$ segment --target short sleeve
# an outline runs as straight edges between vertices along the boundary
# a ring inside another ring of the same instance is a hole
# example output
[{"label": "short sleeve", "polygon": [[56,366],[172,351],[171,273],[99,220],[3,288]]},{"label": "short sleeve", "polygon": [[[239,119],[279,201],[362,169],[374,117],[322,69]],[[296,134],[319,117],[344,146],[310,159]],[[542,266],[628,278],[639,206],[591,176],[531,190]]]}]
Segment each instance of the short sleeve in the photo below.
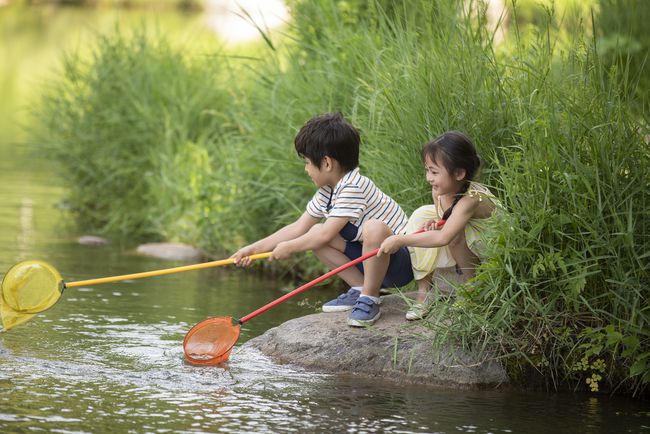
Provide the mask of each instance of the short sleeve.
[{"label": "short sleeve", "polygon": [[492,201],[493,196],[489,189],[483,185],[475,182],[471,182],[467,192],[467,195],[472,198],[478,198],[479,201],[481,201],[485,198]]},{"label": "short sleeve", "polygon": [[324,188],[320,188],[314,195],[307,205],[306,210],[311,216],[317,218],[321,218],[325,217],[325,211],[330,193],[325,190]]},{"label": "short sleeve", "polygon": [[342,187],[338,193],[329,214],[330,217],[344,217],[352,219],[358,219],[365,213],[367,205],[364,193],[357,185],[348,185]]}]

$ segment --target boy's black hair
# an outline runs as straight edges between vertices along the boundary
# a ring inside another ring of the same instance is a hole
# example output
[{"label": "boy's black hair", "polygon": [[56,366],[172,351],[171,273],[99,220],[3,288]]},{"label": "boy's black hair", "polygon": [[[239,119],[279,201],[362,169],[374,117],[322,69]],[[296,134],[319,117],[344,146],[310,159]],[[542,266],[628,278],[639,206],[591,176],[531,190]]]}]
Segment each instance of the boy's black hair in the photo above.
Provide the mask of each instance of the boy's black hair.
[{"label": "boy's black hair", "polygon": [[295,148],[299,156],[308,158],[313,164],[320,168],[324,158],[328,156],[336,160],[346,172],[358,167],[360,137],[358,132],[340,113],[336,112],[319,115],[312,118],[300,129],[294,140]]},{"label": "boy's black hair", "polygon": [[443,213],[442,220],[447,220],[451,214],[455,206],[463,195],[467,192],[471,180],[475,179],[480,167],[480,160],[475,146],[469,137],[458,131],[450,131],[441,135],[432,141],[426,144],[422,149],[422,159],[424,162],[427,156],[431,161],[443,166],[451,174],[460,169],[465,170],[465,182],[463,186],[457,194],[451,206]]}]

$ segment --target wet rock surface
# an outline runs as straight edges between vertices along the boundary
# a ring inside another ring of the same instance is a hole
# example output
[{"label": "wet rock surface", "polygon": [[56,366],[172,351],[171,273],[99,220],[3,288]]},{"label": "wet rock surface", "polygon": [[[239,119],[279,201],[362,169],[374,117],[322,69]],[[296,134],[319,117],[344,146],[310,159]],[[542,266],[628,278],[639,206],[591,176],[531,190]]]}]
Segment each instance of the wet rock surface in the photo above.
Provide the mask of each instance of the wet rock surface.
[{"label": "wet rock surface", "polygon": [[457,388],[475,388],[500,385],[509,382],[503,366],[493,361],[484,361],[484,356],[468,353],[455,347],[437,348],[432,344],[435,331],[424,326],[421,321],[407,322],[404,317],[408,305],[400,295],[382,296],[381,318],[370,328],[352,328],[347,325],[348,312],[334,313],[317,313],[288,321],[247,342],[244,346],[256,348],[276,362],[296,365],[309,369],[320,371],[382,377],[398,381],[424,383],[437,386]]}]

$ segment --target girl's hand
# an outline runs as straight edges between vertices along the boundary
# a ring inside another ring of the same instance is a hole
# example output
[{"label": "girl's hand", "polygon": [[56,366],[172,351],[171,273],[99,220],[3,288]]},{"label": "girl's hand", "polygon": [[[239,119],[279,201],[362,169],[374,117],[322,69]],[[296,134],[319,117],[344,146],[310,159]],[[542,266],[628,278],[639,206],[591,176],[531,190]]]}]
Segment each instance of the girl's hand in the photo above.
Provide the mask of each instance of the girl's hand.
[{"label": "girl's hand", "polygon": [[438,222],[435,219],[425,222],[422,228],[426,231],[436,230],[437,229],[436,222]]},{"label": "girl's hand", "polygon": [[295,252],[291,246],[290,242],[285,241],[279,243],[275,248],[272,253],[270,260],[279,260],[286,259],[291,256]]},{"label": "girl's hand", "polygon": [[380,246],[377,256],[382,256],[382,254],[392,254],[398,251],[403,245],[400,235],[393,235],[384,240]]}]

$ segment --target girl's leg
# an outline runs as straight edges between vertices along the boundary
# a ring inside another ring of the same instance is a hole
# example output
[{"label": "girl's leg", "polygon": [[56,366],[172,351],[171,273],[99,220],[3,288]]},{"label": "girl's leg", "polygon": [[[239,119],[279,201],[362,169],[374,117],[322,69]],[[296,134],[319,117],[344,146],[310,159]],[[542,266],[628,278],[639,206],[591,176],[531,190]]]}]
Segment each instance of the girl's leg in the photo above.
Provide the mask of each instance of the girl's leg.
[{"label": "girl's leg", "polygon": [[412,304],[410,308],[407,310],[405,318],[410,321],[422,319],[427,313],[430,301],[429,293],[432,289],[431,284],[431,280],[432,274],[430,274],[421,279],[416,280],[418,291],[416,298],[416,303]]},{"label": "girl's leg", "polygon": [[[313,251],[320,261],[327,265],[331,270],[350,261],[350,259],[344,254],[346,243],[344,239],[338,234],[329,244]],[[363,287],[364,278],[363,274],[355,267],[351,267],[337,274],[351,287]]]},{"label": "girl's leg", "polygon": [[480,260],[469,248],[467,244],[464,231],[463,230],[449,245],[449,250],[452,256],[453,257],[462,273],[461,281],[466,281],[474,277],[476,268],[480,262]]},{"label": "girl's leg", "polygon": [[421,303],[425,302],[427,295],[432,288],[431,275],[430,274],[421,279],[416,281],[417,284],[418,292],[416,297],[416,301]]},{"label": "girl's leg", "polygon": [[[414,278],[418,284],[418,288],[423,285],[425,280],[431,284],[432,273],[435,269],[439,251],[439,248],[425,248],[411,247],[409,249]],[[425,222],[439,219],[435,205],[426,205],[415,210],[409,219],[406,229],[407,234],[419,230]]]}]

